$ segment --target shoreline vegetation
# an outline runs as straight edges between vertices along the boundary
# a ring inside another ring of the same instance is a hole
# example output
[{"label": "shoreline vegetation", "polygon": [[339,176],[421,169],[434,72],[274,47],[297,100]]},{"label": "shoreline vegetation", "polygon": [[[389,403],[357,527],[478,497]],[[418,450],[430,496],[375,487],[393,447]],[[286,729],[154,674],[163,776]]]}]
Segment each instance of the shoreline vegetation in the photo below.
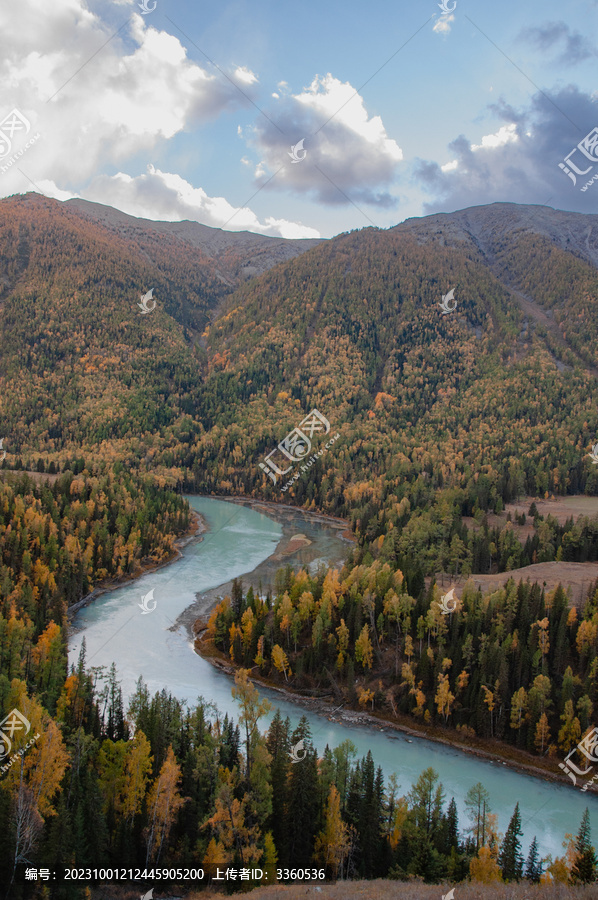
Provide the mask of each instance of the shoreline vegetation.
[{"label": "shoreline vegetation", "polygon": [[[237,495],[233,497],[211,494],[199,496],[231,503],[248,508],[266,515],[280,525],[283,533],[272,553],[254,569],[240,576],[245,586],[251,585],[255,591],[263,591],[265,580],[274,586],[276,570],[288,564],[301,566],[300,553],[311,547],[311,553],[318,557],[317,546],[304,535],[297,533],[295,519],[301,519],[333,529],[341,544],[338,554],[328,562],[329,567],[339,566],[343,564],[348,549],[355,544],[355,538],[346,519],[311,510],[306,510],[284,503],[276,503],[272,501],[263,501]],[[221,599],[232,591],[232,579],[202,592],[196,592],[196,602],[187,607],[177,618],[176,625],[181,625],[186,628],[190,637],[194,637],[193,624],[198,617],[209,614]]]},{"label": "shoreline vegetation", "polygon": [[[293,691],[258,673],[258,665],[251,668],[251,678],[255,683],[281,695],[286,701],[326,717],[330,721],[343,722],[349,725],[359,725],[382,731],[389,729],[407,735],[441,744],[491,763],[497,762],[518,772],[578,790],[556,771],[557,762],[544,757],[538,758],[525,751],[502,742],[468,734],[466,741],[459,740],[451,729],[414,723],[410,716],[402,715],[392,718],[380,711],[369,712],[343,703],[340,709],[334,697],[308,695]],[[223,594],[223,589],[230,589],[231,582],[224,582],[201,595],[208,602],[200,616],[192,614],[196,604],[186,607],[177,620],[186,626],[193,636],[195,652],[216,668],[232,677],[243,665],[235,664],[206,637],[208,614],[214,610]],[[210,531],[206,518],[190,507],[191,519],[188,530],[174,542],[174,555],[158,564],[145,564],[137,574],[102,583],[67,610],[71,627],[74,614],[107,592],[134,581],[150,572],[172,565],[182,558],[181,550],[194,539],[202,540]],[[316,511],[300,509],[289,504],[240,496],[202,495],[210,498],[249,507],[270,516],[278,514],[278,521],[284,522],[285,515],[300,513],[324,524],[348,525],[347,520]],[[290,545],[289,535],[284,533],[266,563]],[[355,537],[347,526],[338,536],[349,544],[355,543]],[[592,784],[585,794],[598,796],[598,785]],[[239,577],[239,581],[247,580],[254,573],[248,572]],[[447,582],[452,578],[445,573],[440,573]],[[516,570],[505,574],[517,578]]]},{"label": "shoreline vegetation", "polygon": [[217,499],[221,499],[226,502],[232,502],[239,505],[248,506],[252,509],[272,514],[273,513],[284,514],[284,512],[301,513],[308,517],[313,521],[331,525],[337,528],[345,526],[343,531],[339,534],[340,538],[350,544],[356,544],[356,538],[349,526],[349,521],[345,518],[331,515],[315,509],[307,510],[282,501],[274,501],[262,500],[251,497],[245,497],[241,495],[224,496],[208,495]]},{"label": "shoreline vegetation", "polygon": [[[556,770],[557,761],[548,757],[537,757],[521,749],[502,742],[468,734],[466,743],[458,739],[452,730],[436,725],[415,724],[410,716],[399,714],[392,718],[380,711],[368,712],[345,703],[339,706],[331,692],[325,697],[293,691],[258,673],[258,665],[251,668],[251,679],[257,684],[279,694],[287,701],[336,722],[357,726],[364,726],[381,731],[390,730],[421,739],[441,744],[491,763],[502,764],[518,772],[578,790]],[[199,604],[192,604],[184,610],[176,622],[185,625],[193,636],[195,652],[216,668],[233,678],[242,665],[231,662],[227,654],[219,650],[206,636],[208,616],[230,588],[231,582],[224,582],[201,595],[204,601],[202,615],[193,612]],[[75,613],[105,593],[137,579],[148,573],[176,563],[182,556],[181,550],[194,539],[202,540],[210,531],[205,517],[191,508],[190,528],[174,542],[174,555],[158,564],[146,564],[136,574],[98,585],[94,590],[68,609],[70,626]],[[283,524],[286,515],[299,513],[324,524],[331,524],[337,528],[342,525],[348,526],[347,520],[316,511],[304,510],[282,502],[264,501],[249,497],[208,495],[199,496],[235,503],[277,518]],[[267,563],[280,553],[280,549],[290,544],[289,535],[284,532],[274,551],[263,563]],[[354,544],[356,538],[347,526],[338,536],[349,544]],[[585,795],[598,795],[598,785],[592,784]],[[244,582],[254,573],[248,572],[239,577]],[[517,570],[506,574],[516,577]]]},{"label": "shoreline vegetation", "polygon": [[[316,691],[299,692],[288,686],[281,686],[279,682],[259,671],[259,665],[250,666],[252,679],[258,684],[280,694],[288,701],[324,716],[330,720],[355,725],[362,725],[384,731],[388,729],[448,746],[458,751],[471,754],[492,764],[503,765],[519,772],[578,790],[557,770],[560,757],[555,745],[550,755],[536,756],[527,750],[497,739],[474,734],[472,729],[465,730],[466,738],[460,740],[458,733],[437,723],[414,722],[413,716],[394,710],[391,716],[387,711],[367,711],[359,707],[357,702],[350,703],[345,696],[339,697],[332,688],[328,689],[325,697]],[[231,662],[229,654],[217,648],[207,636],[208,615],[217,605],[216,597],[212,596],[213,603],[191,622],[187,621],[195,638],[194,645],[196,652],[213,665],[233,677],[236,671],[245,666],[240,661]],[[267,505],[249,499],[245,501],[254,508]],[[597,794],[596,787],[593,783],[586,793]],[[511,571],[508,575],[517,580],[517,571]],[[219,598],[224,597],[221,587],[218,592]],[[239,579],[245,585],[245,575]]]},{"label": "shoreline vegetation", "polygon": [[209,528],[205,519],[191,508],[189,529],[174,541],[172,554],[169,558],[158,563],[151,562],[141,563],[137,572],[111,580],[104,580],[86,595],[67,609],[68,624],[72,627],[74,615],[80,610],[93,602],[102,595],[139,579],[150,572],[157,571],[176,562],[182,558],[182,548],[195,539],[202,541],[205,534],[209,532]]},{"label": "shoreline vegetation", "polygon": [[[307,710],[324,716],[330,721],[342,723],[353,726],[366,726],[379,731],[392,730],[421,739],[432,741],[492,763],[497,762],[523,774],[553,782],[577,790],[564,779],[542,758],[537,758],[523,751],[508,745],[478,737],[468,736],[466,744],[452,736],[450,730],[422,725],[416,728],[408,715],[392,719],[380,712],[366,712],[344,704],[340,712],[335,700],[296,693],[257,673],[258,666],[251,668],[250,680],[280,695],[283,699]],[[231,663],[226,654],[216,648],[212,640],[207,637],[207,621],[201,616],[195,623],[195,650],[204,660],[233,678],[243,666]],[[598,793],[593,784],[585,794]],[[551,765],[556,768],[557,764],[555,760]]]}]

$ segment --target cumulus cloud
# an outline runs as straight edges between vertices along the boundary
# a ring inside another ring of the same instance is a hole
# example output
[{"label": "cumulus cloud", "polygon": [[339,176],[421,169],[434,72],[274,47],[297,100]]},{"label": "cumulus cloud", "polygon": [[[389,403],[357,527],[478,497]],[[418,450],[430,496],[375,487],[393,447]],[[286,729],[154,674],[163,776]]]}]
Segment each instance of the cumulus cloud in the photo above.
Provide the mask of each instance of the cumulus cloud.
[{"label": "cumulus cloud", "polygon": [[[320,202],[330,205],[345,204],[349,202],[373,204],[382,207],[394,206],[395,200],[385,188],[394,181],[398,164],[403,157],[401,148],[387,134],[380,116],[369,116],[362,98],[348,82],[343,83],[329,73],[325,76],[316,76],[308,87],[298,94],[291,94],[283,82],[278,85],[281,92],[275,104],[267,109],[268,119],[261,117],[253,128],[245,130],[244,137],[259,155],[255,176],[257,184],[268,190],[288,190],[313,196]],[[291,150],[302,139],[306,155],[300,162],[292,162]]]},{"label": "cumulus cloud", "polygon": [[[261,223],[250,209],[242,210],[232,219],[236,209],[223,197],[213,197],[178,176],[148,168],[148,174],[133,177],[124,171],[135,158],[135,171],[139,170],[138,159],[166,149],[169,141],[184,131],[192,131],[228,111],[249,108],[257,95],[257,75],[241,64],[226,73],[209,72],[190,59],[180,39],[162,30],[128,1],[130,16],[120,31],[84,6],[84,0],[20,0],[20,4],[0,9],[0,72],[5,108],[0,109],[0,121],[15,107],[31,122],[31,133],[40,135],[32,146],[25,147],[27,135],[15,135],[10,154],[0,160],[0,196],[36,189],[59,199],[78,196],[114,205],[128,213],[155,219],[191,218],[209,225],[222,226],[230,219],[229,230],[245,228],[265,234],[293,237],[319,236],[316,230],[286,220],[270,218]],[[113,0],[121,16],[124,11],[117,0]]]},{"label": "cumulus cloud", "polygon": [[[196,188],[177,174],[161,171],[150,164],[146,174],[133,177],[121,172],[115,175],[97,175],[85,188],[84,199],[109,205],[131,215],[154,220],[169,221],[192,220],[213,227],[225,227],[229,231],[247,230],[265,235],[288,238],[317,238],[321,236],[317,230],[288,220],[268,217],[262,223],[248,207],[238,210],[222,197],[210,197],[202,188]],[[38,186],[48,195],[62,200],[81,195],[59,193],[53,182],[42,182]]]},{"label": "cumulus cloud", "polygon": [[561,48],[556,60],[557,63],[563,65],[571,65],[581,62],[598,55],[598,51],[589,39],[578,32],[572,31],[566,22],[548,22],[540,26],[524,28],[519,35],[519,39],[528,43],[544,53],[555,48]]},{"label": "cumulus cloud", "polygon": [[[10,99],[34,124],[43,137],[43,171],[36,175],[50,177],[65,188],[81,182],[106,165],[117,165],[137,153],[150,151],[160,142],[221,114],[227,108],[233,109],[249,103],[238,89],[219,73],[211,74],[189,59],[179,39],[152,26],[144,17],[135,14],[122,32],[111,39],[111,31],[100,18],[86,9],[79,0],[56,0],[42,7],[41,0],[23,0],[9,12],[0,13],[0,78]],[[251,90],[256,77],[246,69],[240,68],[230,76],[241,82],[242,91]]]},{"label": "cumulus cloud", "polygon": [[578,170],[590,169],[586,177],[576,176],[576,185],[558,165],[598,123],[598,101],[574,86],[549,94],[535,93],[528,108],[518,111],[503,103],[490,108],[506,122],[495,134],[483,136],[477,144],[463,135],[458,136],[449,146],[455,159],[442,166],[433,161],[420,160],[415,167],[416,179],[435,198],[424,205],[426,213],[451,210],[498,201],[529,203],[548,203],[552,206],[582,212],[594,211],[598,200],[598,181],[582,193],[581,189],[598,169],[598,158],[594,164],[577,149],[572,159]]}]

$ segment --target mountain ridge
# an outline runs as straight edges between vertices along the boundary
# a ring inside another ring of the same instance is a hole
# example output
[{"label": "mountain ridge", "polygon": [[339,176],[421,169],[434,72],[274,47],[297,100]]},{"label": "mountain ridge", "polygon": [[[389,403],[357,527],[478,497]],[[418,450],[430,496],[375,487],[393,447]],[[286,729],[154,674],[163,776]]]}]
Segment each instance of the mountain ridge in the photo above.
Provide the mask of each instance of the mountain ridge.
[{"label": "mountain ridge", "polygon": [[268,270],[273,265],[292,258],[319,244],[324,239],[289,239],[263,235],[249,231],[231,232],[190,220],[174,221],[153,220],[132,216],[109,206],[81,199],[65,200],[65,206],[81,215],[99,222],[114,232],[144,243],[150,234],[172,237],[201,251],[204,256],[215,264],[216,271],[229,287]]},{"label": "mountain ridge", "polygon": [[[505,228],[504,221],[509,213],[514,217],[524,215],[527,221],[519,222],[517,226],[523,230],[527,226],[532,231],[535,223],[535,231],[560,242],[561,248],[573,252],[568,245],[573,237],[575,248],[585,260],[598,267],[598,215],[565,211],[538,205],[497,202],[488,205],[469,207],[448,213],[437,213],[422,217],[412,217],[395,226],[391,230],[418,232],[426,227],[441,226],[446,222],[461,225],[463,232],[479,239],[481,238],[481,231],[478,219],[483,216],[487,223],[490,219],[495,232],[501,232],[502,237],[512,229]],[[560,230],[566,227],[570,232],[565,242]],[[578,233],[583,221],[583,237]],[[590,237],[594,238],[590,247]],[[587,233],[584,225],[588,226]]]}]

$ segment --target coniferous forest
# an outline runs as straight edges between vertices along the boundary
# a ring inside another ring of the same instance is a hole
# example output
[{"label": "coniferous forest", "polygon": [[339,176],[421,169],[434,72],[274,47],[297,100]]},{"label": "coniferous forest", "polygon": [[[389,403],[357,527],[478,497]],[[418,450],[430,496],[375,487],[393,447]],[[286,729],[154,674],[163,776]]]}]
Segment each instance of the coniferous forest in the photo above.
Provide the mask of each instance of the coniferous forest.
[{"label": "coniferous forest", "polygon": [[[183,239],[129,232],[66,204],[28,195],[0,201],[0,696],[2,717],[17,708],[40,737],[0,775],[0,880],[10,898],[89,897],[84,884],[23,884],[23,868],[262,869],[272,881],[291,881],[294,869],[314,869],[318,880],[387,878],[398,881],[561,884],[573,887],[597,881],[595,791],[588,790],[588,810],[556,858],[542,859],[517,805],[503,834],[483,783],[471,784],[463,816],[431,767],[411,785],[385,776],[371,752],[360,759],[350,741],[317,754],[306,717],[295,730],[278,714],[266,725],[267,707],[251,677],[305,693],[324,691],[351,707],[464,740],[479,739],[551,764],[559,778],[558,764],[595,724],[598,706],[598,580],[575,599],[564,588],[516,580],[516,569],[542,563],[585,563],[598,561],[598,517],[589,513],[563,520],[538,508],[553,497],[598,495],[598,474],[588,453],[598,441],[597,271],[576,237],[594,217],[555,211],[552,227],[530,223],[523,207],[504,203],[475,211],[488,225],[483,242],[463,214],[340,235],[299,252],[249,281],[236,276],[245,260],[231,243],[224,268]],[[278,572],[275,589],[261,594],[235,580],[231,594],[214,607],[200,643],[234,666],[237,718],[222,715],[206,696],[190,707],[164,689],[152,696],[142,680],[130,700],[123,697],[117,667],[93,667],[83,650],[76,666],[67,666],[71,609],[88,594],[169,562],[193,522],[184,492],[266,499],[344,518],[355,540],[343,569]],[[269,479],[258,464],[315,407],[341,438],[283,493],[285,478]],[[484,592],[467,582],[450,616],[441,614],[437,575],[514,574],[501,588]],[[457,284],[458,315],[441,316],[437,301]],[[151,315],[140,315],[136,303],[153,284],[158,305]],[[530,321],[517,301],[517,291],[547,316]],[[553,236],[565,223],[573,240],[567,250]],[[519,500],[527,512],[504,516],[511,502]],[[306,754],[298,766],[290,753],[299,743]]]}]

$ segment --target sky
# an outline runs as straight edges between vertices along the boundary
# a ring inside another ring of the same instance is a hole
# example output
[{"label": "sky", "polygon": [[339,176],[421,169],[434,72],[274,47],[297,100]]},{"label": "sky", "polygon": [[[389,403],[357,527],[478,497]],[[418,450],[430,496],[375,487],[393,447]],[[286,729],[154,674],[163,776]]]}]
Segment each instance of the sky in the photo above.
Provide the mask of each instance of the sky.
[{"label": "sky", "polygon": [[77,197],[113,206],[131,215],[168,222],[188,219],[232,231],[245,230],[285,238],[326,237],[369,226],[388,228],[412,217],[501,201],[528,203],[587,213],[598,213],[598,0],[442,0],[392,0],[341,3],[336,0],[201,0],[20,0],[0,8],[0,197],[33,191],[61,200]]}]

